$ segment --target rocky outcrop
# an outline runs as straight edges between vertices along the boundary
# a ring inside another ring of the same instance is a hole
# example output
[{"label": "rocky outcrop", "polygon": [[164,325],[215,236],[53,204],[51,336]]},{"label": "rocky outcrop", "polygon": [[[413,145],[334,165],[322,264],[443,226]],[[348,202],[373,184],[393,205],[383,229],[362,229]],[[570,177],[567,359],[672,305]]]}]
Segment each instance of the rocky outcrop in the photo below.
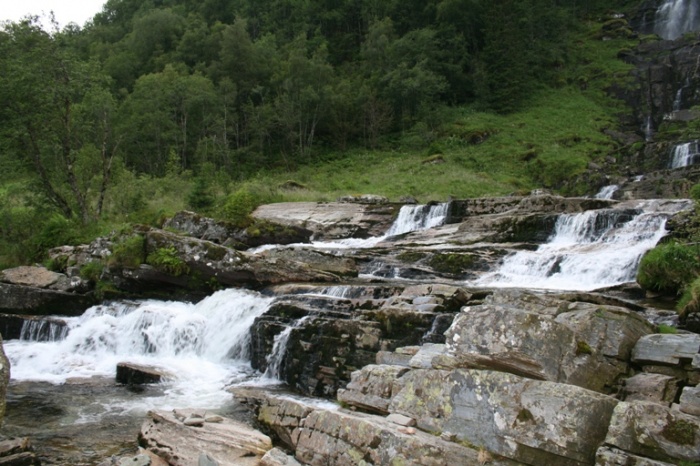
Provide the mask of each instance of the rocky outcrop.
[{"label": "rocky outcrop", "polygon": [[258,466],[260,459],[273,447],[270,438],[236,421],[218,416],[208,421],[204,414],[191,410],[176,410],[172,412],[154,411],[149,412],[147,419],[142,426],[139,436],[140,445],[168,461],[171,466],[191,466],[197,464],[201,454],[207,455],[220,466]]},{"label": "rocky outcrop", "polygon": [[23,438],[16,438],[0,441],[0,465],[5,466],[39,466],[41,463],[39,459],[36,455],[29,439],[25,437]]},{"label": "rocky outcrop", "polygon": [[163,379],[174,376],[159,368],[132,363],[122,362],[117,365],[116,374],[116,379],[117,383],[129,385],[137,385],[155,383],[161,382]]},{"label": "rocky outcrop", "polygon": [[92,293],[79,294],[4,283],[0,283],[0,312],[15,314],[56,315],[76,316],[81,315],[84,310],[96,303],[96,298]]},{"label": "rocky outcrop", "polygon": [[296,202],[294,203],[281,203],[264,205],[257,208],[252,215],[257,219],[271,221],[279,224],[306,228],[312,231],[315,240],[328,240],[346,238],[364,238],[381,235],[388,230],[401,205],[381,203],[335,202],[324,203]]},{"label": "rocky outcrop", "polygon": [[385,287],[359,287],[367,294],[346,298],[318,295],[288,295],[278,300],[265,315],[258,318],[252,328],[252,366],[264,372],[270,363],[269,355],[273,353],[275,337],[287,331],[286,349],[277,365],[280,374],[273,374],[307,395],[334,396],[337,390],[349,382],[353,371],[375,362],[377,353],[426,341],[444,341],[442,334],[450,324],[456,310],[470,299],[470,295],[460,288],[452,286],[429,286],[408,287],[392,296],[382,295],[392,289]]},{"label": "rocky outcrop", "polygon": [[278,244],[283,245],[297,243],[308,243],[312,235],[311,231],[299,226],[278,224],[268,221],[258,221],[244,228],[237,227],[231,223],[219,221],[199,215],[193,212],[181,211],[165,222],[163,228],[176,230],[193,237],[209,241],[229,247],[242,250],[268,244]]},{"label": "rocky outcrop", "polygon": [[626,309],[587,303],[568,303],[559,299],[519,292],[504,291],[496,294],[483,305],[463,308],[446,334],[446,356],[443,364],[461,367],[499,370],[536,379],[571,384],[605,393],[618,392],[617,382],[629,371],[630,352],[639,338],[652,332],[654,328],[640,316]]},{"label": "rocky outcrop", "polygon": [[255,406],[259,421],[266,425],[286,447],[295,452],[296,459],[303,464],[314,466],[364,464],[368,465],[409,464],[432,466],[463,465],[476,464],[515,465],[514,462],[493,457],[475,448],[470,448],[418,430],[401,426],[381,417],[355,413],[328,406],[320,406],[312,401],[279,397],[255,390],[237,390],[235,394],[237,398]]}]

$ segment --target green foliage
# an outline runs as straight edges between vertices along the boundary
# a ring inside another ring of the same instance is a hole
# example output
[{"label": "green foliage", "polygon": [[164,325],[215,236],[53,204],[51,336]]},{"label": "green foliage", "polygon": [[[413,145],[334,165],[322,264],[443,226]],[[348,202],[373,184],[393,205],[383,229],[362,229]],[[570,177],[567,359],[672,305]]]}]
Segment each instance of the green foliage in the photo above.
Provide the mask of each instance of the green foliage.
[{"label": "green foliage", "polygon": [[475,260],[473,255],[469,254],[443,253],[439,253],[434,255],[429,259],[428,264],[434,269],[439,272],[454,274],[459,274],[473,266]]},{"label": "green foliage", "polygon": [[98,283],[102,276],[104,269],[104,265],[99,261],[92,261],[84,265],[80,270],[80,277],[93,283]]},{"label": "green foliage", "polygon": [[138,234],[134,234],[136,235],[123,237],[113,248],[112,253],[108,259],[108,265],[112,267],[136,268],[144,262],[146,239]]},{"label": "green foliage", "polygon": [[641,260],[637,276],[637,282],[646,289],[674,295],[679,294],[700,272],[700,250],[699,246],[679,244],[674,242],[660,245],[646,253]]},{"label": "green foliage", "polygon": [[700,202],[700,184],[696,184],[691,187],[689,194],[691,199],[692,199],[697,202]]},{"label": "green foliage", "polygon": [[593,353],[593,351],[589,344],[585,341],[579,340],[578,342],[577,340],[577,345],[575,353],[577,356],[582,355],[589,355]]},{"label": "green foliage", "polygon": [[676,305],[676,309],[683,320],[690,314],[700,312],[700,278],[695,275],[693,281],[684,289],[683,294]]},{"label": "green foliage", "polygon": [[167,247],[159,248],[149,254],[147,258],[147,263],[153,266],[158,270],[174,276],[179,276],[184,274],[188,274],[190,270],[188,265],[180,258],[175,247]]},{"label": "green foliage", "polygon": [[188,207],[198,212],[206,212],[214,206],[215,199],[211,192],[211,188],[208,181],[203,177],[196,178],[193,186],[187,198]]},{"label": "green foliage", "polygon": [[221,209],[221,217],[225,220],[240,228],[245,228],[250,225],[253,221],[251,214],[258,204],[252,193],[245,189],[240,189],[227,197]]},{"label": "green foliage", "polygon": [[677,334],[678,331],[676,327],[666,324],[661,323],[663,324],[659,324],[657,328],[657,332],[661,334]]},{"label": "green foliage", "polygon": [[397,256],[397,259],[405,263],[413,263],[417,262],[425,257],[426,253],[414,251],[404,251]]}]

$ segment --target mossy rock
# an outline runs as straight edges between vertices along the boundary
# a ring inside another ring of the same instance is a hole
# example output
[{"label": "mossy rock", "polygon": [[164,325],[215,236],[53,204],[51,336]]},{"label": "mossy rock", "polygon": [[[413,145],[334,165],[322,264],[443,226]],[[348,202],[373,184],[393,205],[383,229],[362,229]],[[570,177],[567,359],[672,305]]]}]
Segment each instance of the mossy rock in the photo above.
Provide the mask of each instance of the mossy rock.
[{"label": "mossy rock", "polygon": [[460,274],[474,266],[476,260],[474,255],[461,253],[439,253],[434,255],[429,259],[428,264],[433,269],[438,272],[456,275]]}]

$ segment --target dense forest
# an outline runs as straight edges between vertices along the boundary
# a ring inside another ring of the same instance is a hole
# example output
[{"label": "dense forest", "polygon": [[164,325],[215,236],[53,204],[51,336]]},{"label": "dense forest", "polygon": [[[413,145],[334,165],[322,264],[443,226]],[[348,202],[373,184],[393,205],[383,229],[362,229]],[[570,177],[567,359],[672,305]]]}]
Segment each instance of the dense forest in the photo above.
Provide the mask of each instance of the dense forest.
[{"label": "dense forest", "polygon": [[[311,197],[369,190],[386,195],[483,195],[544,186],[555,189],[592,158],[604,155],[607,142],[599,130],[611,121],[614,106],[588,77],[614,78],[616,70],[591,62],[615,55],[625,44],[625,36],[604,43],[596,33],[614,8],[623,9],[627,2],[532,0],[108,0],[100,13],[84,26],[72,25],[60,30],[46,18],[30,17],[1,25],[0,37],[0,266],[40,259],[46,247],[77,241],[123,222],[154,222],[174,209],[186,207],[221,215],[238,207],[281,198],[272,180],[294,180],[292,187],[310,187]],[[402,172],[413,156],[436,160],[453,153],[456,165],[436,177],[421,167]],[[497,133],[511,139],[474,153],[471,147]],[[396,188],[386,180],[390,166],[404,182]],[[421,171],[444,189],[424,190]],[[351,172],[362,167],[352,181],[333,179],[338,172]],[[562,130],[532,125],[551,117]],[[314,183],[313,169],[329,180],[331,184]],[[555,142],[539,141],[548,133],[559,139]],[[499,130],[504,125],[515,128],[510,134]],[[371,165],[377,165],[380,175],[372,175]]]}]

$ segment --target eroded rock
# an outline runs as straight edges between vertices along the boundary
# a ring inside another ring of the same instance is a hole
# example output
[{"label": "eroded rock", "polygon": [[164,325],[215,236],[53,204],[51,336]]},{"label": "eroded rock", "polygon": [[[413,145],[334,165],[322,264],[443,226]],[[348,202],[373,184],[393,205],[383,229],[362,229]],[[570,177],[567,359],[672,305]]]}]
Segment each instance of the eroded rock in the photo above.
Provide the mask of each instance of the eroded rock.
[{"label": "eroded rock", "polygon": [[168,461],[171,466],[191,466],[197,463],[202,452],[207,454],[221,466],[256,466],[265,453],[272,448],[271,438],[241,423],[226,418],[222,423],[203,423],[202,427],[187,426],[171,412],[150,411],[139,435],[139,444]]}]

